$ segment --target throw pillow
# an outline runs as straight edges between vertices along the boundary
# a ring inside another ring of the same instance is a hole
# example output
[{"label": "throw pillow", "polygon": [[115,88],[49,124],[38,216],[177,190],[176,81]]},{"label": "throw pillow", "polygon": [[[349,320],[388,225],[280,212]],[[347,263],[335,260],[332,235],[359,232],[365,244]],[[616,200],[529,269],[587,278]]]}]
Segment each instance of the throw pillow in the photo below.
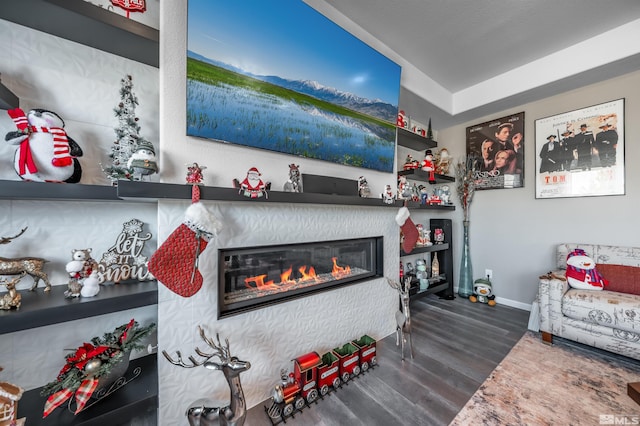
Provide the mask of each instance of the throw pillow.
[{"label": "throw pillow", "polygon": [[625,265],[605,264],[597,264],[597,269],[610,283],[606,286],[606,290],[636,295],[640,295],[640,267],[629,266]]}]

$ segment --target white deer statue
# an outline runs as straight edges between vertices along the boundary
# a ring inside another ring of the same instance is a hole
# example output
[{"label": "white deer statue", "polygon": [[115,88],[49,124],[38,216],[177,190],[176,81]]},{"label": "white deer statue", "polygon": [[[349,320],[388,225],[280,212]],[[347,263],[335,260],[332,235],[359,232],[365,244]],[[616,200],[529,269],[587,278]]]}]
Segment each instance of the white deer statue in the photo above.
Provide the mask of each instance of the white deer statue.
[{"label": "white deer statue", "polygon": [[[211,338],[206,336],[202,327],[198,326],[199,332],[202,339],[210,348],[214,349],[214,353],[207,353],[196,347],[195,352],[204,360],[198,361],[192,356],[188,357],[189,363],[183,362],[181,351],[176,351],[177,360],[172,359],[166,351],[162,352],[166,359],[173,364],[186,368],[191,368],[203,365],[206,369],[218,370],[222,371],[228,383],[231,395],[229,406],[213,406],[215,402],[208,399],[200,399],[191,404],[186,413],[190,426],[211,426],[215,425],[242,426],[245,420],[247,407],[239,376],[243,372],[251,368],[250,362],[242,361],[230,354],[228,338],[224,347],[220,342],[219,334],[216,334],[217,343]],[[219,358],[220,362],[209,361],[214,357]]]},{"label": "white deer statue", "polygon": [[396,330],[397,335],[396,344],[401,346],[401,358],[404,362],[405,356],[405,345],[408,340],[409,346],[409,352],[412,359],[414,358],[411,334],[410,300],[410,296],[409,292],[411,284],[411,277],[405,277],[403,284],[397,282],[388,278],[387,279],[388,284],[398,292],[400,297],[400,304],[401,308],[397,311],[395,315],[397,327]]}]

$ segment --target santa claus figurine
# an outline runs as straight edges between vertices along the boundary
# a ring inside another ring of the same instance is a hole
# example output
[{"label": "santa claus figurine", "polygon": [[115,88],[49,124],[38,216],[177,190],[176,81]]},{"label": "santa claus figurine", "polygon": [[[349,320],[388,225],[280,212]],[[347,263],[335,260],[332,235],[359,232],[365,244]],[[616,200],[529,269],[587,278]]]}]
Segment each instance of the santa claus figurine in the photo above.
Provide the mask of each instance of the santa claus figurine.
[{"label": "santa claus figurine", "polygon": [[262,175],[256,167],[249,168],[249,170],[245,179],[241,182],[234,178],[234,186],[239,189],[239,193],[251,198],[258,198],[264,196],[268,198],[267,190],[269,189],[271,183],[264,183],[260,177]]},{"label": "santa claus figurine", "polygon": [[433,159],[433,155],[431,150],[426,150],[425,154],[425,158],[422,162],[421,167],[422,171],[429,172],[429,183],[435,183],[435,165]]}]

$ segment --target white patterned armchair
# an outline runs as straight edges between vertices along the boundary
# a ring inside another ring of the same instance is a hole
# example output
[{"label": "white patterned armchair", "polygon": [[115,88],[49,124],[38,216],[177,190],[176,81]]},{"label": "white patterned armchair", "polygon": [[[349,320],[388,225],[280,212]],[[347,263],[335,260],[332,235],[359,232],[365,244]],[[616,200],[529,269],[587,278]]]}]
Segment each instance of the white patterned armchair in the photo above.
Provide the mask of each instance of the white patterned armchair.
[{"label": "white patterned armchair", "polygon": [[[551,272],[540,277],[538,300],[540,329],[543,341],[551,343],[554,335],[640,360],[640,248],[582,244],[559,244],[556,251],[558,271]],[[602,291],[573,289],[568,285],[565,276],[567,254],[577,248],[582,249],[596,261],[598,271],[611,283]]]}]

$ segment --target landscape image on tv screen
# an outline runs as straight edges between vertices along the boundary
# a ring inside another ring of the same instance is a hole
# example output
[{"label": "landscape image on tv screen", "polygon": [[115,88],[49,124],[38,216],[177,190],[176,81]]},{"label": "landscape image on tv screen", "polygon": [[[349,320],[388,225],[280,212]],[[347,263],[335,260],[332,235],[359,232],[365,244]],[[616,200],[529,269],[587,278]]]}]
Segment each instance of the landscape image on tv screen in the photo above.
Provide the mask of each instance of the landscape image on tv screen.
[{"label": "landscape image on tv screen", "polygon": [[275,2],[256,0],[233,2],[218,0],[188,0],[187,86],[187,135],[386,172],[393,172],[395,141],[401,67],[299,0],[279,0]]}]

